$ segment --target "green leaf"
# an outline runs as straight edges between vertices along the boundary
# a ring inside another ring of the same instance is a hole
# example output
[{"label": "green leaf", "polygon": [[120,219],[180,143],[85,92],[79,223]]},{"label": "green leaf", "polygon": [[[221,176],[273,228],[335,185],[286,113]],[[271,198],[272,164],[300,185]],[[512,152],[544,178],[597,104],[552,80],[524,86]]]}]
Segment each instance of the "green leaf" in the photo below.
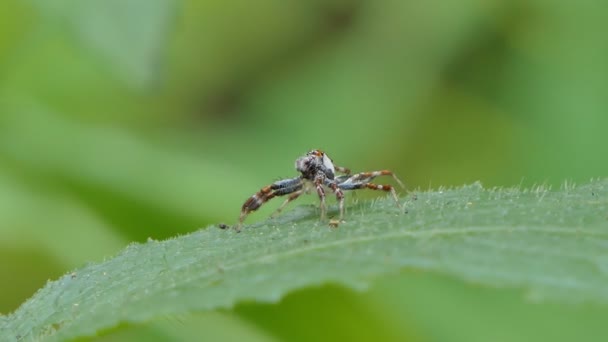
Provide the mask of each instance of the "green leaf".
[{"label": "green leaf", "polygon": [[169,240],[130,245],[119,255],[102,263],[89,265],[48,284],[11,315],[0,318],[0,340],[43,338],[66,339],[90,335],[123,322],[140,322],[167,315],[231,307],[243,301],[276,302],[293,290],[328,283],[334,283],[363,291],[375,278],[407,268],[445,274],[480,285],[521,289],[527,299],[572,303],[592,302],[604,306],[608,304],[608,232],[608,179],[577,187],[567,183],[558,192],[539,187],[530,190],[510,189],[484,189],[478,184],[455,189],[421,192],[403,199],[410,213],[404,214],[388,199],[349,206],[345,223],[334,229],[318,222],[316,209],[308,206],[298,206],[290,213],[258,225],[248,226],[239,234],[213,227]]}]

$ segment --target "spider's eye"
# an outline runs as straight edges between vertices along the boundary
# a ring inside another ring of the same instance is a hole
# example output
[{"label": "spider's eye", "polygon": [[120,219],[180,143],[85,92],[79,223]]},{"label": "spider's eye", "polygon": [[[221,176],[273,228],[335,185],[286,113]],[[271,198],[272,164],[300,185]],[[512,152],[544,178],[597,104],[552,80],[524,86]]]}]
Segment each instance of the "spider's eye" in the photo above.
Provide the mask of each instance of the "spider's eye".
[{"label": "spider's eye", "polygon": [[318,157],[322,157],[323,156],[323,152],[319,150],[313,150],[309,152],[309,156],[310,155]]}]

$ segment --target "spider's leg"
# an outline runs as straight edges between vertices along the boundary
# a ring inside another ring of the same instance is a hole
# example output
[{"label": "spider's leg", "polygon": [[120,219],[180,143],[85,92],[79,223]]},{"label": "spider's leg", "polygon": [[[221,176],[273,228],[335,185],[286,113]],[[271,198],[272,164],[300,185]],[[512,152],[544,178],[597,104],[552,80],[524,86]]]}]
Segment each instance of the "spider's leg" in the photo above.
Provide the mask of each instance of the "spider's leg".
[{"label": "spider's leg", "polygon": [[320,209],[321,213],[320,218],[321,221],[324,221],[326,216],[325,197],[325,191],[323,187],[323,179],[319,178],[315,180],[315,184],[316,190],[320,200]]},{"label": "spider's leg", "polygon": [[338,204],[340,208],[340,220],[341,222],[344,218],[344,192],[342,192],[342,188],[341,190],[336,183],[332,183],[331,188],[334,192],[335,195],[336,193],[336,199],[338,200]]},{"label": "spider's leg", "polygon": [[376,177],[381,176],[392,176],[394,180],[398,183],[401,188],[405,189],[405,187],[398,177],[392,172],[388,170],[379,170],[381,171],[364,172],[358,173],[351,176],[346,182],[358,183],[359,182],[363,183],[367,183]]},{"label": "spider's leg", "polygon": [[349,175],[351,174],[351,170],[348,168],[334,165],[334,167],[336,171],[344,174]]},{"label": "spider's leg", "polygon": [[352,183],[354,182],[343,182],[345,183],[338,184],[339,188],[343,190],[354,190],[358,189],[367,188],[373,190],[380,190],[390,192],[397,206],[397,207],[401,208],[401,205],[398,199],[397,195],[393,186],[386,184],[381,185],[372,183],[364,182]]},{"label": "spider's leg", "polygon": [[326,179],[325,181],[325,185],[329,187],[334,193],[336,196],[336,200],[338,200],[338,205],[340,208],[340,220],[341,222],[344,218],[344,193],[336,180],[332,180]]},{"label": "spider's leg", "polygon": [[254,195],[247,199],[243,205],[239,218],[239,222],[235,228],[236,231],[239,232],[244,220],[249,213],[256,210],[263,204],[274,197],[272,191],[271,186],[266,186],[261,189]]},{"label": "spider's leg", "polygon": [[299,176],[295,178],[287,179],[278,181],[268,186],[266,186],[261,189],[255,194],[249,198],[245,202],[242,207],[241,213],[239,218],[239,222],[235,229],[239,231],[245,218],[249,213],[258,209],[262,205],[271,199],[277,196],[281,196],[296,192],[302,189],[302,180]]},{"label": "spider's leg", "polygon": [[290,202],[298,198],[301,194],[305,192],[305,190],[304,189],[300,189],[290,194],[290,196],[282,203],[280,207],[275,210],[275,212],[270,216],[272,217],[276,217],[284,208]]},{"label": "spider's leg", "polygon": [[377,190],[381,190],[385,191],[390,192],[397,206],[397,207],[401,208],[401,205],[399,201],[395,190],[393,186],[389,185],[380,185],[372,183],[366,183],[365,185],[368,189]]}]

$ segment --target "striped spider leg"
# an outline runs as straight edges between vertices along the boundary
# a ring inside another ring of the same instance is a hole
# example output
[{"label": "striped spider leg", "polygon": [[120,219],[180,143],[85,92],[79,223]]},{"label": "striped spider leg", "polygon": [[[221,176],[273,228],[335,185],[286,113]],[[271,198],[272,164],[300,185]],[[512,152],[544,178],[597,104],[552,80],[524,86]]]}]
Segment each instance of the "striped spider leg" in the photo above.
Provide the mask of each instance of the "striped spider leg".
[{"label": "striped spider leg", "polygon": [[[252,196],[243,204],[238,224],[235,229],[239,231],[246,216],[251,212],[256,210],[262,205],[271,199],[277,196],[282,196],[289,195],[283,203],[274,212],[270,217],[276,217],[292,201],[296,199],[302,194],[311,192],[311,183],[301,177],[280,180],[268,186],[263,187],[262,189]],[[320,208],[321,212],[321,220],[325,219],[325,194],[322,186],[315,186],[321,202]],[[338,166],[334,168],[341,173],[350,174],[350,169]],[[341,195],[341,192],[338,188],[337,190]]]},{"label": "striped spider leg", "polygon": [[[398,183],[401,188],[405,189],[405,187],[401,181],[397,177],[394,173],[388,170],[380,170],[382,171],[363,172],[355,174],[351,176],[341,176],[336,179],[338,188],[345,191],[361,189],[365,188],[373,190],[380,190],[390,192],[398,208],[402,208],[401,204],[400,204],[395,190],[392,185],[384,184],[378,184],[370,183],[373,179],[379,176],[391,176]],[[340,220],[343,220],[343,206],[340,202]]]},{"label": "striped spider leg", "polygon": [[243,204],[238,224],[235,229],[239,232],[244,220],[249,213],[258,209],[262,205],[271,199],[277,196],[282,196],[291,194],[283,205],[278,209],[282,209],[288,202],[297,198],[302,192],[304,186],[302,177],[296,177],[294,178],[280,180],[270,185],[264,187],[251,197]]},{"label": "striped spider leg", "polygon": [[[313,150],[295,160],[295,168],[300,173],[298,177],[280,180],[264,187],[245,201],[242,207],[238,223],[235,229],[239,231],[245,219],[249,213],[256,210],[265,203],[276,196],[288,196],[272,216],[275,216],[283,210],[285,206],[303,194],[315,190],[320,200],[320,217],[322,221],[326,219],[325,188],[329,188],[336,197],[339,204],[340,215],[338,219],[343,220],[344,214],[344,191],[365,188],[390,192],[399,208],[401,208],[394,188],[390,185],[382,185],[370,183],[375,177],[388,175],[393,177],[400,186],[404,187],[400,180],[390,171],[386,170],[359,173],[351,175],[350,169],[334,165],[328,155],[319,150]],[[344,175],[336,176],[336,173],[340,173]]]},{"label": "striped spider leg", "polygon": [[[308,194],[312,191],[313,183],[312,183],[304,179],[303,187],[292,193],[290,195],[281,205],[280,207],[275,210],[271,217],[275,217],[282,212],[282,211],[289,203],[297,198],[304,193]],[[321,220],[323,220],[325,216],[325,194],[324,189],[315,182],[314,188],[315,188],[320,199]],[[349,176],[351,172],[348,168],[334,165],[335,171],[342,173]],[[326,177],[322,177],[326,179]]]},{"label": "striped spider leg", "polygon": [[322,174],[316,178],[314,183],[318,195],[320,200],[320,220],[323,221],[326,219],[326,215],[325,194],[324,186],[330,188],[335,195],[337,200],[339,204],[341,216],[340,220],[342,220],[344,209],[344,195],[342,191],[338,186],[337,179],[341,177],[348,177],[351,173],[350,169],[344,167],[336,166],[332,165],[334,171],[346,174],[345,175],[336,177],[335,176],[332,171],[331,178],[327,177],[327,174]]}]

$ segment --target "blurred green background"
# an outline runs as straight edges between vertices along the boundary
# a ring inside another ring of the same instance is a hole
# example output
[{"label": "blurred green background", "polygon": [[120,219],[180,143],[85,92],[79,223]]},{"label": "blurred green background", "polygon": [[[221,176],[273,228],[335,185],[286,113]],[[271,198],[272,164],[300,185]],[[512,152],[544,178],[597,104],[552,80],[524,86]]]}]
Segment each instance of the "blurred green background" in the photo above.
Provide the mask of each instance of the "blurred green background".
[{"label": "blurred green background", "polygon": [[[130,242],[165,238],[220,222],[235,223],[243,201],[262,186],[280,178],[294,176],[293,160],[312,148],[324,149],[339,164],[357,170],[394,169],[410,189],[457,185],[480,180],[487,186],[548,184],[557,187],[565,180],[579,182],[608,175],[608,114],[608,2],[462,0],[458,1],[337,0],[185,1],[159,0],[4,0],[0,5],[0,313],[9,313],[47,281],[86,263],[110,257]],[[315,317],[327,336],[367,338],[379,332],[384,339],[447,340],[475,340],[463,332],[468,323],[447,319],[460,312],[460,299],[469,296],[473,306],[467,317],[480,318],[500,312],[503,321],[487,324],[485,340],[514,340],[504,322],[514,323],[524,313],[539,311],[537,321],[547,325],[546,313],[567,312],[559,320],[576,312],[530,304],[516,294],[493,290],[486,294],[449,279],[426,275],[406,274],[378,281],[378,287],[364,295],[333,287],[302,291],[278,305],[249,303],[231,311],[164,320],[141,327],[123,327],[105,337],[111,341],[136,338],[188,339],[200,336],[202,329],[222,340],[226,331],[254,340],[319,338],[301,333],[277,317]],[[249,223],[266,218],[277,202],[250,216]],[[523,324],[522,331],[538,331],[538,325]],[[448,299],[439,301],[432,294],[439,290]],[[360,199],[379,194],[357,194]],[[395,285],[408,278],[407,286]]]}]

